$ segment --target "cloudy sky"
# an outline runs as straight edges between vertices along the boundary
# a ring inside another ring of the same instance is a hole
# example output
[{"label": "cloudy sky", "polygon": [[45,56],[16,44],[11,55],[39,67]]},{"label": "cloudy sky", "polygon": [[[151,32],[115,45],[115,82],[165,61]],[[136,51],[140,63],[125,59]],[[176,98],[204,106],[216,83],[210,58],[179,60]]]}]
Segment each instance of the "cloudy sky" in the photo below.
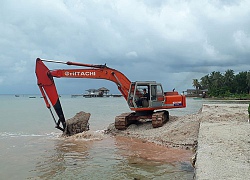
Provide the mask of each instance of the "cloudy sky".
[{"label": "cloudy sky", "polygon": [[[188,88],[192,88],[192,79],[199,79],[203,76],[213,71],[223,72],[230,68],[237,72],[250,70],[250,0],[133,0],[38,0],[0,0],[0,94],[40,93],[36,84],[35,69],[35,61],[37,57],[44,59],[51,59],[63,61],[73,61],[92,64],[105,64],[122,72],[132,81],[145,80],[154,80],[161,83],[166,91],[176,88],[177,91],[182,91]],[[55,79],[59,93],[65,93],[70,94],[81,93],[90,88],[98,88],[104,86],[110,89],[112,93],[118,92],[114,83],[103,80],[71,79]],[[46,65],[51,69],[68,67],[50,63]]]}]

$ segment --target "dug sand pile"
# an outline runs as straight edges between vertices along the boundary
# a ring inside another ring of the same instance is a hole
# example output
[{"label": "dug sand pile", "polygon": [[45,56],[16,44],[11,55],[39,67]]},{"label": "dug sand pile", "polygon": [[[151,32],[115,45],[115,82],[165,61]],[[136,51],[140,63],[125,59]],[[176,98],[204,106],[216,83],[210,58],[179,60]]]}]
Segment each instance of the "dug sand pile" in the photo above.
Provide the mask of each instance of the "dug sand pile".
[{"label": "dug sand pile", "polygon": [[82,111],[78,113],[73,117],[67,120],[66,121],[66,128],[64,132],[63,131],[63,136],[70,136],[90,130],[89,129],[89,124],[88,122],[91,114]]},{"label": "dug sand pile", "polygon": [[138,123],[136,124],[131,124],[126,130],[120,131],[115,129],[114,124],[110,124],[107,129],[107,133],[116,136],[120,136],[133,137],[141,139],[144,141],[152,142],[161,145],[169,147],[179,148],[186,149],[192,149],[196,147],[199,128],[200,117],[197,113],[193,115],[179,116],[170,116],[170,120],[165,124],[161,127],[157,128],[153,128],[151,121]]}]

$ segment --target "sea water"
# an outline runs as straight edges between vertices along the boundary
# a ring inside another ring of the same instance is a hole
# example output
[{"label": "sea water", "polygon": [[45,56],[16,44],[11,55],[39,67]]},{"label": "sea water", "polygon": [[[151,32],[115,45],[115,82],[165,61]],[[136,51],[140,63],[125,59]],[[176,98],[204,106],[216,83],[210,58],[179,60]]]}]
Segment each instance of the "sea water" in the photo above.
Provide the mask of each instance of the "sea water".
[{"label": "sea water", "polygon": [[[55,129],[53,120],[45,105],[43,98],[38,95],[20,95],[17,97],[13,95],[0,95],[0,179],[96,179],[193,179],[194,170],[191,165],[190,160],[192,152],[184,150],[175,150],[134,139],[105,136],[99,139],[78,139],[62,138],[59,130]],[[101,131],[107,128],[109,124],[114,122],[114,117],[124,112],[130,112],[125,100],[121,97],[97,98],[85,98],[81,97],[73,98],[69,95],[63,95],[60,97],[66,119],[73,117],[77,112],[82,111],[91,113],[90,124],[90,130],[101,135]],[[201,107],[204,102],[203,100],[198,101],[191,98],[187,98],[187,108],[170,110],[170,115],[182,115],[196,113]]]}]

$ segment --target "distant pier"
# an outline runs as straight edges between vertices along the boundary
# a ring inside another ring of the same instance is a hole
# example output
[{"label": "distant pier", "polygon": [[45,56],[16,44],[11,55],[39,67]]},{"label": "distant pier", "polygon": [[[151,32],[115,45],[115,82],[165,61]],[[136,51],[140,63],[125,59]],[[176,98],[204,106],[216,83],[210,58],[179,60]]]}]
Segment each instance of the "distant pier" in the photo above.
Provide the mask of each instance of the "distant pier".
[{"label": "distant pier", "polygon": [[91,94],[75,94],[70,96],[73,97],[71,98],[78,97],[93,98],[95,98],[100,97],[98,98],[107,97],[122,97],[122,94],[115,94],[105,95],[107,94],[100,96],[101,95]]}]

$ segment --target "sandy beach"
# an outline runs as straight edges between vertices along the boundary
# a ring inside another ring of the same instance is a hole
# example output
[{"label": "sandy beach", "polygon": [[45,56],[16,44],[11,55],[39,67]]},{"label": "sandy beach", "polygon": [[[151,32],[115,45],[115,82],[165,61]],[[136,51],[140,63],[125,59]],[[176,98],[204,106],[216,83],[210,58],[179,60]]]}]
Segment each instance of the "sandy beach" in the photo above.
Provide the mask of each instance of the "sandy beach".
[{"label": "sandy beach", "polygon": [[196,161],[195,167],[196,171],[196,179],[249,179],[250,163],[250,123],[248,123],[248,104],[222,104],[218,105],[214,104],[215,105],[203,105],[202,111],[201,113],[203,117],[201,120],[199,133],[198,140],[198,145]]},{"label": "sandy beach", "polygon": [[116,136],[122,136],[138,138],[146,141],[169,147],[189,149],[195,149],[197,142],[198,134],[201,118],[201,114],[200,113],[196,114],[181,116],[170,116],[170,120],[165,124],[161,127],[157,128],[152,127],[151,121],[143,121],[138,124],[131,124],[127,129],[122,131],[116,130],[113,123],[107,128],[107,133]]},{"label": "sandy beach", "polygon": [[114,124],[112,124],[108,127],[107,132],[115,136],[135,137],[146,141],[169,147],[194,150],[196,154],[194,161],[195,173],[196,179],[244,179],[248,177],[248,173],[250,170],[250,125],[248,122],[248,104],[204,104],[199,112],[196,114],[181,116],[170,116],[170,120],[162,127],[158,128],[153,128],[150,122],[143,122],[136,125],[132,124],[125,131],[119,131],[114,128]]},{"label": "sandy beach", "polygon": [[170,116],[170,120],[163,126],[158,128],[153,128],[150,121],[137,124],[133,124],[129,126],[126,130],[120,131],[115,129],[113,123],[107,128],[107,132],[113,135],[118,136],[134,137],[165,146],[177,148],[194,149],[196,148],[200,126],[200,122],[231,122],[234,127],[235,122],[239,122],[246,123],[248,118],[247,110],[248,104],[204,104],[200,111],[196,114],[187,115],[183,116]]}]

